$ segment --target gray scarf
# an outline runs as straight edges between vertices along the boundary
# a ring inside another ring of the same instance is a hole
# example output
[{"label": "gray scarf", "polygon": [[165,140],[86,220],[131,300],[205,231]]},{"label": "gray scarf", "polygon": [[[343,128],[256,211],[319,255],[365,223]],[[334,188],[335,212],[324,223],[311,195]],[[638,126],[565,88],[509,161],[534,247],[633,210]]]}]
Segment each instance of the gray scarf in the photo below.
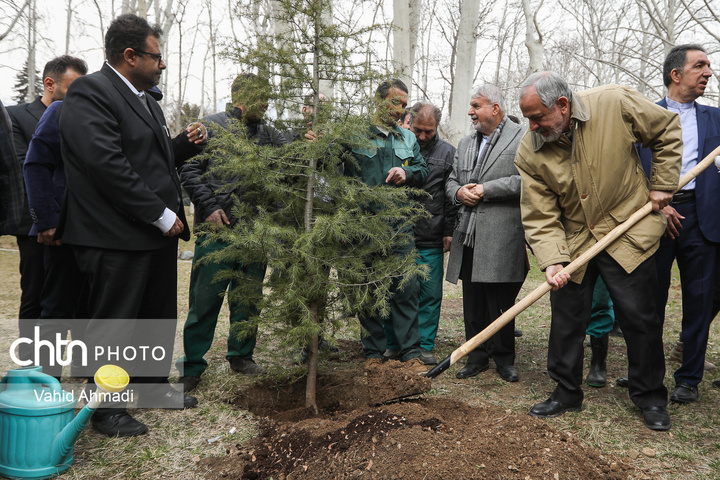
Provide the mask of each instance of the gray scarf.
[{"label": "gray scarf", "polygon": [[[478,133],[475,137],[475,142],[469,142],[465,155],[469,159],[473,159],[475,163],[471,171],[469,178],[462,178],[467,176],[468,170],[458,168],[459,180],[462,185],[466,185],[470,183],[477,183],[483,168],[493,148],[497,142],[508,117],[505,115],[499,124],[488,138],[482,152],[478,157],[479,148],[482,141],[482,135]],[[474,242],[477,211],[479,204],[474,207],[470,207],[463,204],[460,210],[460,217],[456,228],[460,234],[460,240],[464,246],[474,248]]]}]

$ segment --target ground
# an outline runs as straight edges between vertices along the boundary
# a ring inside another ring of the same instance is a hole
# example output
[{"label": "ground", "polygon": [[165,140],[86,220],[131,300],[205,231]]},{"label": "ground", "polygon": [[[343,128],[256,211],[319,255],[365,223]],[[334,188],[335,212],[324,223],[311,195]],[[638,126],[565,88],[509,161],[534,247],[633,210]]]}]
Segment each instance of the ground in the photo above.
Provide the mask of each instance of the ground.
[{"label": "ground", "polygon": [[204,459],[199,463],[210,470],[205,478],[228,479],[355,479],[477,478],[530,479],[574,478],[593,479],[627,479],[632,467],[614,456],[605,457],[571,433],[558,431],[545,422],[526,415],[520,416],[493,406],[474,406],[443,396],[402,400],[386,405],[372,406],[376,396],[368,377],[346,370],[325,374],[320,379],[321,388],[319,402],[323,412],[317,416],[305,409],[293,407],[303,402],[304,386],[302,380],[279,389],[277,385],[259,385],[240,394],[234,403],[264,416],[258,437],[248,444],[230,447],[225,457]]},{"label": "ground", "polygon": [[[430,391],[412,399],[387,405],[371,405],[379,395],[364,373],[357,320],[332,333],[340,352],[321,355],[318,399],[320,414],[316,417],[304,409],[304,367],[292,365],[292,353],[281,350],[261,332],[255,358],[268,369],[268,375],[255,379],[232,373],[224,359],[227,312],[223,311],[214,345],[208,356],[210,366],[196,392],[201,405],[186,411],[134,410],[133,415],[150,426],[150,434],[132,439],[109,439],[87,428],[75,446],[75,463],[63,477],[75,479],[148,478],[166,479],[313,478],[411,478],[574,479],[599,478],[658,479],[720,479],[720,390],[710,387],[710,381],[720,378],[718,371],[709,372],[700,387],[700,402],[691,406],[668,406],[674,426],[669,432],[652,432],[643,426],[641,412],[630,403],[626,389],[615,386],[614,379],[627,371],[623,339],[611,337],[608,364],[608,386],[601,389],[585,388],[584,411],[542,421],[526,415],[531,404],[545,400],[554,386],[545,369],[550,304],[546,295],[518,317],[524,336],[517,339],[517,362],[521,381],[511,384],[501,380],[493,368],[467,381],[454,378],[463,361],[434,379]],[[1,237],[0,246],[0,329],[0,352],[6,352],[12,337],[19,296],[16,252],[10,237]],[[434,352],[440,360],[464,342],[460,288],[446,283],[440,330]],[[668,305],[665,338],[667,351],[676,342],[679,328],[679,289],[675,278]],[[187,286],[190,262],[179,261],[179,334],[187,311]],[[718,322],[713,323],[707,357],[717,363],[720,359]],[[534,266],[520,296],[524,296],[542,283],[542,276]],[[666,386],[673,387],[672,373],[677,364],[667,362]],[[181,355],[181,342],[176,342],[175,358]],[[192,244],[182,244],[182,250],[191,249]],[[12,365],[0,364],[3,371]]]}]

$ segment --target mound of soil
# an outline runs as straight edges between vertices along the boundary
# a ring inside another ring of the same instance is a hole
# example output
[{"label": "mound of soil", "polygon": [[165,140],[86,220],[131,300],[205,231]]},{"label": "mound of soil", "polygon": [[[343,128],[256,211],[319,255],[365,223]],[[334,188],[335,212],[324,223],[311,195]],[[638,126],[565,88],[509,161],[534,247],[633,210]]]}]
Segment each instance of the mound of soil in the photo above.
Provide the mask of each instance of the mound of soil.
[{"label": "mound of soil", "polygon": [[[273,415],[260,420],[260,435],[247,445],[237,445],[228,449],[226,457],[202,459],[200,464],[209,469],[207,479],[352,479],[356,478],[377,479],[569,479],[606,480],[626,479],[633,469],[618,459],[603,456],[568,433],[559,432],[543,421],[526,415],[509,414],[495,407],[475,406],[439,397],[409,400],[381,406],[369,406],[368,380],[354,372],[332,372],[321,377],[318,386],[318,402],[323,411],[322,416],[314,417],[304,409],[282,410],[280,404],[302,405],[304,381],[284,386],[256,386],[237,400],[237,404],[263,415]],[[265,402],[263,414],[256,407]]]},{"label": "mound of soil", "polygon": [[404,362],[396,361],[387,361],[389,362],[374,366],[366,371],[368,391],[368,403],[371,405],[378,405],[390,402],[404,398],[428,392],[432,389],[432,381],[423,375],[419,375],[408,371]]}]

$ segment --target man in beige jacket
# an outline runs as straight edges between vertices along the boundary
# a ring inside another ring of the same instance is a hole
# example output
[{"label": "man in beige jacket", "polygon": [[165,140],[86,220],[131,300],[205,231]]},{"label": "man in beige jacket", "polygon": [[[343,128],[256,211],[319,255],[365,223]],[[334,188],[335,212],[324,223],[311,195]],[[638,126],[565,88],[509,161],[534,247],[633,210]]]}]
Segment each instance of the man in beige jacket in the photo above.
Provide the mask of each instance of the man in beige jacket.
[{"label": "man in beige jacket", "polygon": [[[659,210],[668,204],[678,183],[682,152],[681,130],[677,115],[657,106],[633,89],[615,85],[596,88],[574,94],[560,76],[551,72],[540,72],[530,76],[521,87],[520,108],[529,122],[530,131],[525,135],[518,149],[515,162],[522,179],[521,209],[526,238],[551,286],[552,321],[549,341],[548,373],[558,384],[549,399],[533,406],[529,414],[543,418],[582,409],[583,342],[589,321],[593,287],[598,276],[602,276],[614,303],[627,345],[631,400],[642,410],[646,427],[655,430],[670,429],[670,419],[666,409],[667,391],[663,384],[665,373],[662,340],[662,325],[656,313],[657,276],[654,255],[665,228],[665,218]],[[559,271],[650,200],[653,211],[571,277]],[[650,181],[645,175],[635,148],[636,142],[651,149],[653,156]]]}]

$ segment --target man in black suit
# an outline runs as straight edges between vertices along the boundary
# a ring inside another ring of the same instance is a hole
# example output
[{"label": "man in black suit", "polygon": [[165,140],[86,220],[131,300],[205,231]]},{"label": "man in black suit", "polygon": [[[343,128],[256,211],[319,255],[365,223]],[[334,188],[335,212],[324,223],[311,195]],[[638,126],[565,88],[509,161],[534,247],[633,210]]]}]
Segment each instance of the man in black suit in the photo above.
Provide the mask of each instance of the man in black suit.
[{"label": "man in black suit", "polygon": [[12,123],[4,105],[0,102],[0,234],[11,231],[15,228],[21,217],[22,197],[24,193],[22,186],[22,170],[17,163],[13,140]]},{"label": "man in black suit", "polygon": [[[101,70],[77,80],[67,94],[59,120],[61,147],[67,178],[67,194],[55,238],[72,246],[80,269],[88,276],[90,318],[85,338],[90,350],[99,347],[163,347],[163,358],[138,357],[144,361],[130,365],[132,381],[138,384],[139,406],[170,406],[188,409],[198,401],[175,390],[167,383],[177,316],[177,277],[176,256],[178,236],[188,241],[190,235],[184,213],[177,167],[198,151],[205,136],[204,126],[188,128],[188,134],[170,139],[164,115],[156,101],[143,92],[158,84],[165,65],[159,47],[160,28],[135,15],[127,14],[115,18],[105,36],[106,63]],[[111,436],[133,436],[146,433],[147,427],[129,415],[124,403],[106,404],[93,415],[93,428]],[[95,364],[113,360],[110,356],[92,359]]]},{"label": "man in black suit", "polygon": [[[87,73],[87,65],[82,59],[64,55],[53,59],[46,64],[43,71],[43,95],[32,102],[6,107],[12,122],[13,137],[18,165],[21,170],[24,162],[30,141],[35,131],[38,122],[47,107],[54,101],[63,99],[70,84],[78,77]],[[0,232],[4,234],[15,235],[20,255],[21,297],[19,315],[19,337],[32,337],[33,321],[39,318],[41,311],[40,298],[44,280],[44,246],[28,235],[33,224],[27,203],[27,196],[22,194],[22,217],[16,227]],[[20,359],[26,359],[29,355],[29,349],[25,350],[21,348],[19,354]]]}]

